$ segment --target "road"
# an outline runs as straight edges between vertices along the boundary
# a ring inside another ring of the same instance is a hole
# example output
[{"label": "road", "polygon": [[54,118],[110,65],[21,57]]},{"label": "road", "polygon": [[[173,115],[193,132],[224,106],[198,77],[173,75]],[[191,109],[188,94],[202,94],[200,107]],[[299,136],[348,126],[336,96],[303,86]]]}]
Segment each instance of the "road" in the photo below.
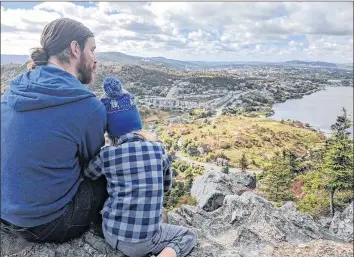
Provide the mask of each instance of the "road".
[{"label": "road", "polygon": [[239,96],[255,91],[256,90],[250,90],[252,91],[248,91],[235,94],[236,93],[232,92],[231,91],[232,97],[222,105],[219,107],[215,109],[216,113],[216,117],[221,115],[222,113],[223,108],[230,102],[232,102],[236,99],[237,100]]},{"label": "road", "polygon": [[[181,160],[191,164],[198,165],[203,167],[207,170],[213,170],[221,172],[221,166],[217,166],[216,164],[212,163],[208,163],[200,162],[193,160],[188,157],[184,156],[182,156],[180,152],[176,152],[176,157]],[[235,172],[233,173],[242,172],[240,168],[234,168],[230,167],[229,170],[229,172]],[[264,172],[261,170],[248,170],[248,169],[245,171],[252,173],[258,174]]]},{"label": "road", "polygon": [[178,89],[178,86],[173,86],[169,91],[167,95],[166,94],[166,98],[176,98],[175,94]]}]

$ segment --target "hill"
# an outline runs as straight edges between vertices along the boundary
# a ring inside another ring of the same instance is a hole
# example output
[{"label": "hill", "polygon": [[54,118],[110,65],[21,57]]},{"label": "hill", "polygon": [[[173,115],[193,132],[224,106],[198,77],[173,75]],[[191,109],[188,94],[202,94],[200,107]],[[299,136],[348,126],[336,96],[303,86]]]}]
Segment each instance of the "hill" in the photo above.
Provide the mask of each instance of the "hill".
[{"label": "hill", "polygon": [[[234,61],[221,62],[209,61],[185,61],[170,59],[163,57],[146,57],[134,56],[126,54],[119,52],[97,52],[96,55],[98,61],[105,62],[116,62],[122,64],[148,65],[161,66],[171,69],[184,70],[196,70],[212,68],[224,68],[230,66],[250,65],[254,66],[261,65],[280,65],[297,66],[299,65],[316,67],[337,68],[337,65],[333,63],[316,61],[306,61],[294,60],[283,62],[268,62]],[[28,55],[11,55],[1,54],[1,65],[10,64],[21,64],[25,63],[28,59]]]},{"label": "hill", "polygon": [[[135,65],[122,64],[115,62],[102,62],[98,67],[94,83],[87,85],[89,89],[98,94],[102,94],[102,83],[105,76],[116,76],[123,82],[126,88],[132,90],[132,93],[139,95],[144,94],[159,95],[163,87],[171,87],[173,83],[172,81],[181,77],[177,74],[179,73],[169,71],[165,69],[159,69],[155,67]],[[1,65],[1,94],[8,88],[10,79],[13,79],[20,74],[27,71],[26,65],[14,64],[10,64],[6,65]]]},{"label": "hill", "polygon": [[300,65],[311,66],[322,67],[326,67],[337,68],[337,65],[333,63],[324,62],[316,61],[310,62],[312,61],[305,61],[294,60],[290,61],[287,61],[283,64],[288,65]]},{"label": "hill", "polygon": [[26,65],[22,64],[9,64],[5,65],[1,65],[1,93],[2,95],[9,86],[9,82],[20,74],[26,71],[27,70]]},{"label": "hill", "polygon": [[[121,64],[140,65],[152,65],[157,67],[162,66],[166,68],[181,70],[185,70],[188,66],[188,69],[195,69],[210,66],[211,64],[201,62],[200,64],[198,63],[181,61],[177,60],[169,59],[162,57],[143,57],[128,55],[123,53],[117,52],[97,52],[96,55],[97,60],[101,62],[113,62]],[[29,56],[27,55],[11,55],[1,54],[1,65],[12,64],[24,64],[28,60]]]},{"label": "hill", "polygon": [[[263,118],[255,118],[239,116],[233,117],[225,116],[221,116],[214,119],[199,119],[190,124],[173,124],[166,128],[160,128],[161,137],[166,145],[181,151],[198,161],[207,162],[215,161],[219,156],[228,159],[231,166],[240,167],[239,161],[245,153],[251,168],[255,169],[262,168],[268,164],[272,156],[278,151],[286,150],[291,152],[300,157],[306,156],[309,149],[315,148],[321,146],[324,142],[324,136],[300,123],[288,121],[281,122]],[[201,153],[198,149],[200,147],[204,148]]]},{"label": "hill", "polygon": [[1,65],[12,64],[23,64],[28,60],[29,56],[27,55],[13,55],[1,54]]}]

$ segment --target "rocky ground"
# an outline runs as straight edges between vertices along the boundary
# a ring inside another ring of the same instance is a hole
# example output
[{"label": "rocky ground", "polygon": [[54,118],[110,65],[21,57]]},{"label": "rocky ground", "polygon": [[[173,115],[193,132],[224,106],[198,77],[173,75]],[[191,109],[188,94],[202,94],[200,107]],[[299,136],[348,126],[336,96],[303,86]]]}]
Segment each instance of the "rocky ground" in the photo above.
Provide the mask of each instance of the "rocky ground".
[{"label": "rocky ground", "polygon": [[[199,206],[191,206],[185,205],[168,214],[167,223],[187,226],[194,230],[198,236],[198,246],[191,252],[190,257],[264,257],[268,256],[281,257],[287,256],[306,257],[339,257],[353,256],[353,202],[341,213],[337,213],[333,219],[327,227],[316,221],[310,216],[298,213],[294,204],[289,202],[279,208],[252,191],[255,185],[254,175],[248,173],[227,175],[212,170],[197,179],[192,189],[192,193],[199,201]],[[89,231],[80,238],[64,244],[34,244],[23,241],[13,236],[1,232],[1,256],[8,257],[82,257],[86,256],[99,257],[123,257],[124,255],[114,250],[100,238]]]}]

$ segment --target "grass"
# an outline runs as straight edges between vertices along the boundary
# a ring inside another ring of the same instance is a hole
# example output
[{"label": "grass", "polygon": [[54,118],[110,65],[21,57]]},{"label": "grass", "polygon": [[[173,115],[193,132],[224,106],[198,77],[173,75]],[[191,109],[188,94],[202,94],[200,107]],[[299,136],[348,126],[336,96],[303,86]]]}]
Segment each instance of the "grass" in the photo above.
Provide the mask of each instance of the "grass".
[{"label": "grass", "polygon": [[141,116],[143,124],[146,125],[150,122],[153,122],[160,123],[169,118],[170,118],[170,114],[167,112],[157,109],[156,109],[144,107],[138,109]]},{"label": "grass", "polygon": [[[297,127],[291,122],[284,123],[264,118],[258,118],[239,116],[234,117],[224,116],[220,116],[210,120],[206,124],[204,119],[195,120],[193,124],[174,124],[162,131],[161,139],[172,139],[176,141],[181,137],[185,140],[190,140],[198,146],[205,144],[211,145],[213,155],[222,153],[228,157],[232,166],[239,167],[238,162],[244,152],[249,162],[253,162],[250,167],[253,168],[261,168],[267,164],[276,151],[287,150],[291,151],[300,156],[306,155],[308,149],[320,146],[324,143],[324,138],[318,133],[310,129],[306,128]],[[194,158],[201,161],[205,161],[206,154]]]}]

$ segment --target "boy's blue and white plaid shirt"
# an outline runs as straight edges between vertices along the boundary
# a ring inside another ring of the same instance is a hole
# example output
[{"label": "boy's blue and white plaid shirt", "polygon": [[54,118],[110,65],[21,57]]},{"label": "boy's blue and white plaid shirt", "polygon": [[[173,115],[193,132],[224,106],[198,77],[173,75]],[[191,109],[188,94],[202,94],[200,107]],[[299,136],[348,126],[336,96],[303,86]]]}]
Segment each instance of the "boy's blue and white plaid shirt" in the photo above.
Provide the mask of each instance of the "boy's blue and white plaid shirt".
[{"label": "boy's blue and white plaid shirt", "polygon": [[85,175],[93,180],[98,179],[101,175],[105,175],[107,179],[107,188],[109,196],[104,205],[102,212],[104,228],[111,236],[121,241],[138,242],[153,236],[155,232],[159,230],[160,226],[163,204],[163,194],[172,188],[172,175],[170,167],[170,162],[162,144],[157,142],[146,141],[139,135],[133,133],[129,133],[119,138],[117,146],[111,146],[103,147],[98,155],[93,158],[84,172]]}]

